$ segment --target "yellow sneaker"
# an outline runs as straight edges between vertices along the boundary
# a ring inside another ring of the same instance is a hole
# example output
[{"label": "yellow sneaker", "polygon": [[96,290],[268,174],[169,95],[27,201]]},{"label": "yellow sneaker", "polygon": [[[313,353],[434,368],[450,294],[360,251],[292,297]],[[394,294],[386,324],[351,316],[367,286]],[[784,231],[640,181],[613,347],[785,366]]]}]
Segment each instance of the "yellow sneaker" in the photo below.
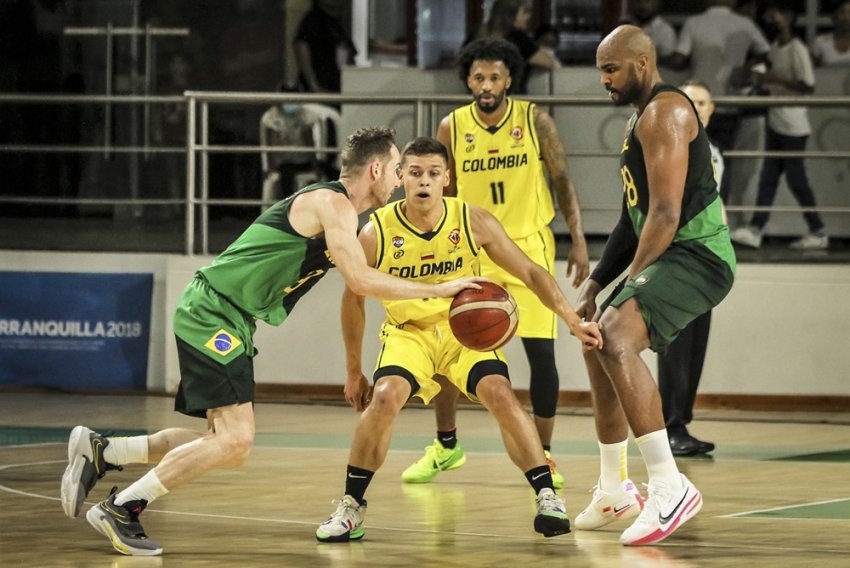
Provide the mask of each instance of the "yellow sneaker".
[{"label": "yellow sneaker", "polygon": [[466,459],[459,441],[453,449],[445,449],[439,440],[435,439],[433,444],[425,448],[425,455],[405,470],[402,474],[402,480],[407,483],[429,483],[440,471],[457,469],[465,463]]},{"label": "yellow sneaker", "polygon": [[563,475],[556,470],[556,463],[552,460],[550,451],[544,451],[546,461],[549,466],[554,488],[559,490],[563,488],[565,481]]}]

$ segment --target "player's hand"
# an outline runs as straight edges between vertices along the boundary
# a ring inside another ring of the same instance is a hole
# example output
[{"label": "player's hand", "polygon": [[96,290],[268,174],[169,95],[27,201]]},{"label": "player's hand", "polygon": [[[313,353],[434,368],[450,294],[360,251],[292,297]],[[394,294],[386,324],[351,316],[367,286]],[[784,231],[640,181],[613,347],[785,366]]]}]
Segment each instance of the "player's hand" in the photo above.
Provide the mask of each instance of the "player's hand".
[{"label": "player's hand", "polygon": [[590,271],[590,266],[586,241],[583,239],[573,241],[570,250],[567,261],[566,276],[569,280],[571,273],[573,281],[572,284],[573,288],[577,288],[588,278]]},{"label": "player's hand", "polygon": [[570,330],[582,344],[582,353],[597,349],[603,348],[603,339],[600,326],[597,322],[581,322]]},{"label": "player's hand", "polygon": [[367,378],[361,373],[349,374],[344,389],[345,401],[358,412],[364,411],[371,401],[371,389]]},{"label": "player's hand", "polygon": [[598,283],[592,280],[588,279],[585,283],[580,292],[576,305],[575,310],[579,317],[586,321],[598,321],[599,316],[596,299],[601,289]]},{"label": "player's hand", "polygon": [[488,279],[481,277],[463,277],[447,282],[445,282],[435,285],[437,292],[435,297],[452,297],[461,291],[468,288],[479,289],[482,287],[477,283],[488,281]]}]

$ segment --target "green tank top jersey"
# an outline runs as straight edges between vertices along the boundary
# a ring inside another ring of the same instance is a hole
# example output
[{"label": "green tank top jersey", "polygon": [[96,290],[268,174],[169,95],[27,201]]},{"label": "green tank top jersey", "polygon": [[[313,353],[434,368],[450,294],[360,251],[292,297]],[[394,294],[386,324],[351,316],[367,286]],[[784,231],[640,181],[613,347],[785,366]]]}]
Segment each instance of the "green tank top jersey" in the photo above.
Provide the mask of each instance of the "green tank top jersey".
[{"label": "green tank top jersey", "polygon": [[[688,166],[678,229],[670,247],[680,246],[702,255],[708,252],[721,259],[734,274],[736,266],[734,251],[729,236],[728,226],[723,222],[721,201],[718,193],[708,138],[697,116],[699,128],[698,136],[689,144]],[[649,209],[649,189],[643,151],[635,130],[638,115],[634,114],[630,120],[620,159],[620,168],[623,184],[625,205],[636,234],[640,237]],[[672,85],[660,84],[653,89],[653,97],[663,92],[676,92],[690,102],[687,96]]]},{"label": "green tank top jersey", "polygon": [[305,193],[321,189],[329,189],[347,196],[346,188],[339,182],[323,182],[308,186],[272,206],[263,213],[222,253],[210,265],[200,269],[197,275],[207,281],[212,288],[245,313],[273,325],[281,325],[296,303],[333,266],[324,237],[304,238],[293,229],[288,218],[293,201]]}]

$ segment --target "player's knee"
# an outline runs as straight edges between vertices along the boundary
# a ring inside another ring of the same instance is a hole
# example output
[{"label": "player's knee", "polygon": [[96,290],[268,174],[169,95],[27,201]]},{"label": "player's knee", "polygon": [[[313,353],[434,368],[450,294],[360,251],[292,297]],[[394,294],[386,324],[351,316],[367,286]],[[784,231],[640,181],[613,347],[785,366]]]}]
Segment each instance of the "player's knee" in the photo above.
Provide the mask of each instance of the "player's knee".
[{"label": "player's knee", "polygon": [[253,433],[250,429],[246,428],[217,435],[221,446],[221,455],[224,467],[238,467],[244,464],[250,456],[254,441]]},{"label": "player's knee", "polygon": [[398,412],[410,396],[410,386],[404,378],[400,377],[382,377],[375,385],[370,406],[375,412],[394,414]]},{"label": "player's knee", "polygon": [[491,375],[479,381],[476,394],[481,401],[490,412],[497,415],[510,409],[518,403],[510,383],[505,377],[496,375]]}]

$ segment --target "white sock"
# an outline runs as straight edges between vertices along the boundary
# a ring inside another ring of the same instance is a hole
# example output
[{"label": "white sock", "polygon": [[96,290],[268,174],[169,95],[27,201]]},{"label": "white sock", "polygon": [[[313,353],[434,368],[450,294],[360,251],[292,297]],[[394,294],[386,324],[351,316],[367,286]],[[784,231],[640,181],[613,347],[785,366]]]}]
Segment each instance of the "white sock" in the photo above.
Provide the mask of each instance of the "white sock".
[{"label": "white sock", "polygon": [[121,465],[133,463],[148,463],[148,436],[123,437],[108,437],[109,443],[104,450],[104,458],[106,462],[115,465]]},{"label": "white sock", "polygon": [[657,478],[670,487],[676,489],[681,489],[681,477],[671,450],[666,429],[656,431],[646,434],[635,440],[640,450],[646,465],[650,481]]},{"label": "white sock", "polygon": [[126,489],[118,493],[115,498],[115,505],[121,505],[129,501],[144,499],[149,503],[153,502],[157,498],[168,493],[168,489],[164,487],[154,469],[152,469],[141,478],[132,484]]},{"label": "white sock", "polygon": [[614,491],[622,481],[628,478],[627,457],[628,439],[623,441],[611,444],[605,444],[598,442],[600,453],[600,488],[604,491]]}]

